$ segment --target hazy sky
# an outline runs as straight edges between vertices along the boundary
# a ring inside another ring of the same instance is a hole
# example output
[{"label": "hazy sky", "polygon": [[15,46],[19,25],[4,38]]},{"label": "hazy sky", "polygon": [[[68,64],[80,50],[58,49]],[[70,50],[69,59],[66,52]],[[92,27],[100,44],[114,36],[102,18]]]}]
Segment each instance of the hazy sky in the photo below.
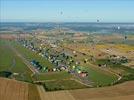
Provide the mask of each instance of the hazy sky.
[{"label": "hazy sky", "polygon": [[101,22],[134,22],[134,0],[0,0],[0,21],[17,21],[21,22],[23,21],[28,22],[26,21],[33,22],[96,22],[97,19],[100,19]]}]

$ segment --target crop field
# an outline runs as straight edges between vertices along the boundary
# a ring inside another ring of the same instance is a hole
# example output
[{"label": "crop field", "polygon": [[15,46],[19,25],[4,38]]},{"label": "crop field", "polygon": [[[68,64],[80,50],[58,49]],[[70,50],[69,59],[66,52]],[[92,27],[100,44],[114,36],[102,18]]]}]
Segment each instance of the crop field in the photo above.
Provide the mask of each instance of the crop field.
[{"label": "crop field", "polygon": [[[92,55],[98,59],[100,58],[104,58],[107,54],[109,52],[106,52],[108,48],[110,50],[109,54],[113,54],[122,55],[122,56],[124,55],[128,57],[132,57],[130,58],[134,57],[132,56],[134,51],[134,47],[132,45],[120,44],[98,44],[93,46],[86,44],[82,44],[76,43],[78,44],[69,44],[65,46],[71,49],[79,52],[84,53],[88,55]],[[101,56],[97,56],[99,55],[101,54]]]},{"label": "crop field", "polygon": [[109,87],[95,88],[80,89],[74,90],[68,90],[47,92],[42,90],[42,87],[38,87],[39,93],[41,93],[41,97],[42,99],[40,100],[63,100],[64,97],[64,100],[129,100],[133,99],[134,95],[134,81],[128,81],[130,82],[125,82],[125,83],[114,86]]},{"label": "crop field", "polygon": [[134,55],[133,57],[134,53],[134,46],[131,45],[121,44],[110,45],[106,44],[107,45],[97,45],[96,47],[101,51],[106,53],[110,55],[115,55],[124,56],[128,58],[129,60],[130,61],[126,63],[123,65],[130,67],[132,67],[133,69],[134,65]]},{"label": "crop field", "polygon": [[[57,91],[51,92],[46,92],[42,87],[22,82],[21,82],[14,80],[2,78],[0,78],[0,100],[16,100],[17,97],[17,100],[63,100],[64,97],[64,100],[121,100],[132,100],[134,96],[134,81],[125,82],[125,83],[114,86],[108,87],[96,88],[92,88],[72,90]],[[12,91],[13,90],[15,91]]]},{"label": "crop field", "polygon": [[73,50],[79,52],[80,53],[87,54],[83,56],[79,54],[79,56],[75,58],[80,59],[82,58],[85,57],[93,56],[98,59],[101,59],[106,57],[106,53],[104,52],[103,52],[96,47],[96,45],[93,45],[93,46],[89,44],[82,44],[78,43],[74,44],[69,44],[64,46],[66,47]]},{"label": "crop field", "polygon": [[73,97],[77,100],[116,100],[117,97],[117,100],[129,100],[133,98],[134,96],[134,81],[129,81],[131,82],[125,82],[125,83],[114,86],[108,87],[99,88],[95,89],[95,88],[90,89],[86,89],[74,90],[70,91],[71,95],[73,95]]},{"label": "crop field", "polygon": [[27,83],[21,82],[14,80],[2,78],[0,78],[0,100],[40,100],[39,94],[35,85],[29,84]]},{"label": "crop field", "polygon": [[64,100],[62,99],[67,100],[77,100],[68,92],[70,91],[64,90],[65,91],[60,91],[48,92],[44,91],[43,87],[39,86],[37,87],[40,94],[41,100]]},{"label": "crop field", "polygon": [[[96,45],[96,48],[103,52],[107,53],[112,55],[112,54],[124,56],[128,56],[127,57],[132,59],[134,57],[132,56],[134,53],[134,47],[132,45],[120,44],[104,44],[102,45]],[[109,49],[110,52],[108,52]]]}]

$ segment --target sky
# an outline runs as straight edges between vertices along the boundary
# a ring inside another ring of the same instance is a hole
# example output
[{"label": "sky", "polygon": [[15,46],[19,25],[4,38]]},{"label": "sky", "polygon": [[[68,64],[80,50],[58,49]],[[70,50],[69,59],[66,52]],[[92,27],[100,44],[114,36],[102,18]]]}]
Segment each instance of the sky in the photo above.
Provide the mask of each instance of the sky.
[{"label": "sky", "polygon": [[96,22],[97,18],[98,20],[99,18],[100,22],[134,22],[134,0],[0,0],[0,21],[3,22],[3,21],[6,22]]}]

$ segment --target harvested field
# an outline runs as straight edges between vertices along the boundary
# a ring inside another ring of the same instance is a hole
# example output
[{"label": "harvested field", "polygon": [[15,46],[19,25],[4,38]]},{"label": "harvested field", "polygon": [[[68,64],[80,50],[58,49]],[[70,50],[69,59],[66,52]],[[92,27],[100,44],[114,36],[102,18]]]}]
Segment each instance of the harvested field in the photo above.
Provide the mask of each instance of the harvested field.
[{"label": "harvested field", "polygon": [[[115,45],[111,44],[113,45],[109,44],[105,44],[107,45],[96,45],[96,48],[100,50],[102,52],[107,53],[111,55],[116,55],[125,56],[131,59],[134,59],[134,57],[132,56],[134,53],[134,47],[129,45],[117,44]],[[108,49],[108,50],[107,51],[107,49]]]},{"label": "harvested field", "polygon": [[14,80],[2,78],[0,78],[0,100],[40,100],[40,97],[39,97],[37,89],[35,85],[30,84],[22,82],[21,82]]},{"label": "harvested field", "polygon": [[131,95],[127,96],[121,96],[113,97],[107,98],[109,97],[105,98],[99,98],[87,99],[88,100],[132,100],[134,97],[134,95]]},{"label": "harvested field", "polygon": [[130,98],[134,97],[134,81],[128,81],[130,82],[126,82],[122,84],[109,87],[98,88],[82,89],[78,90],[74,90],[70,91],[70,92],[75,99],[78,100],[133,100]]},{"label": "harvested field", "polygon": [[14,34],[0,34],[0,39],[3,39],[12,40],[18,37]]},{"label": "harvested field", "polygon": [[68,90],[63,91],[47,92],[45,91],[42,86],[39,86],[37,87],[40,94],[41,100],[63,100],[64,97],[64,100],[132,100],[132,99],[134,96],[134,81],[130,81],[119,85],[109,87],[97,88],[80,89],[78,90],[70,90],[66,91]]},{"label": "harvested field", "polygon": [[64,100],[62,99],[67,100],[75,100],[73,96],[68,92],[70,91],[60,91],[50,92],[46,92],[42,86],[38,86],[38,89],[40,94],[41,100]]}]

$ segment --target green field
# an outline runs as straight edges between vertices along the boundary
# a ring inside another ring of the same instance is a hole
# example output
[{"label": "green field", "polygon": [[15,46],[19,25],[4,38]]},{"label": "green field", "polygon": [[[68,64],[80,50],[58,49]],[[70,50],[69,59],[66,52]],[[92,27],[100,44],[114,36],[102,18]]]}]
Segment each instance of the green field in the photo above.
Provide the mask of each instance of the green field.
[{"label": "green field", "polygon": [[73,77],[72,75],[66,72],[57,72],[51,73],[52,72],[48,73],[38,74],[34,75],[35,79],[39,80],[37,81],[50,80],[56,80],[69,79]]},{"label": "green field", "polygon": [[122,77],[122,78],[118,83],[131,80],[134,80],[134,69],[131,68],[123,65],[121,63],[119,64],[114,64],[108,61],[108,59],[100,59],[102,60],[97,60],[97,62],[95,63],[100,64],[106,64],[111,68],[114,70],[122,70],[120,73],[120,74]]},{"label": "green field", "polygon": [[19,75],[14,77],[18,80],[22,80],[31,82],[32,80],[31,76],[30,76],[32,73],[29,69],[22,61],[15,53],[11,48],[8,41],[0,40],[0,71],[9,71],[15,73],[19,73]]},{"label": "green field", "polygon": [[92,68],[88,66],[89,67],[84,67],[85,70],[88,71],[89,74],[88,79],[92,81],[93,81],[93,85],[98,86],[96,85],[102,86],[109,85],[115,81],[117,80],[117,76],[113,75],[112,74],[103,72],[99,70],[92,69]]},{"label": "green field", "polygon": [[[46,66],[50,68],[53,68],[55,66],[49,62],[49,61],[35,53],[36,52],[33,52],[30,50],[22,46],[16,42],[13,41],[12,44],[26,59],[30,62],[31,61],[34,59],[40,62],[42,66],[46,67],[44,66]],[[54,79],[64,79],[66,76],[66,78],[70,78],[72,76],[66,72],[56,72],[50,73],[52,72],[48,73],[42,73],[37,75],[39,81],[40,80],[47,80],[51,79],[49,80]]]},{"label": "green field", "polygon": [[40,62],[40,63],[43,67],[47,67],[52,68],[53,66],[54,65],[49,62],[49,61],[35,53],[36,52],[33,52],[30,50],[22,46],[20,46],[22,45],[14,41],[13,41],[11,42],[14,47],[28,60],[30,63],[32,60],[36,60]]},{"label": "green field", "polygon": [[44,88],[48,91],[52,91],[56,90],[54,91],[59,90],[68,90],[72,89],[70,90],[75,89],[87,88],[87,86],[85,86],[73,80],[57,80],[59,81],[55,81],[45,82],[44,84]]}]

